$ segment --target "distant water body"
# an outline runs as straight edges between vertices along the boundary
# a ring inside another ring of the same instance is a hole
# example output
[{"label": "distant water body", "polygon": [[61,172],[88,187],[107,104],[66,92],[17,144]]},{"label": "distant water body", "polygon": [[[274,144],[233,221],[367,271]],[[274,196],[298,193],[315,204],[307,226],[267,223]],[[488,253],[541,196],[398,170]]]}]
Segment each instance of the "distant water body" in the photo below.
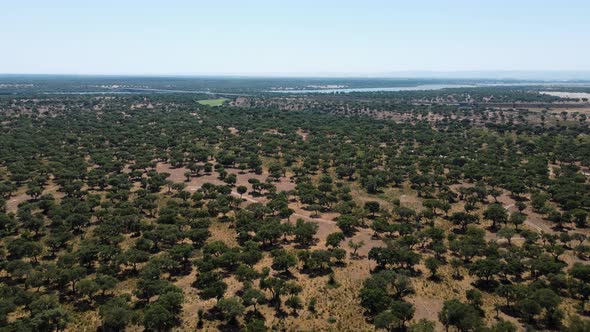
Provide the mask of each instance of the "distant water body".
[{"label": "distant water body", "polygon": [[267,92],[286,93],[340,93],[363,92],[387,92],[408,91],[431,90],[437,90],[447,88],[453,88],[476,87],[476,85],[469,85],[447,84],[427,84],[423,85],[400,87],[386,87],[364,88],[345,88],[323,89],[315,89],[293,90],[272,90]]},{"label": "distant water body", "polygon": [[[450,88],[470,88],[487,87],[510,86],[540,86],[547,87],[551,86],[556,87],[590,87],[590,83],[554,82],[528,82],[526,83],[489,83],[467,84],[427,84],[411,86],[383,87],[361,88],[338,88],[316,89],[300,89],[268,90],[264,92],[290,94],[308,94],[319,93],[323,94],[338,93],[371,92],[388,92],[411,91],[421,91],[438,90]],[[43,92],[40,93],[55,95],[59,94],[70,95],[97,95],[120,94],[164,93],[195,94],[223,95],[232,96],[247,96],[250,94],[230,93],[225,93],[220,91],[198,90],[181,90],[167,89],[145,88],[125,88],[123,89],[96,91],[65,91]]]},{"label": "distant water body", "polygon": [[543,82],[539,83],[535,82],[529,83],[505,83],[473,84],[428,84],[412,86],[385,87],[365,88],[345,88],[323,89],[283,90],[271,90],[266,92],[295,94],[316,93],[341,93],[364,92],[388,92],[411,91],[418,91],[439,90],[449,88],[470,88],[485,87],[508,86],[589,86],[589,83],[579,83]]}]

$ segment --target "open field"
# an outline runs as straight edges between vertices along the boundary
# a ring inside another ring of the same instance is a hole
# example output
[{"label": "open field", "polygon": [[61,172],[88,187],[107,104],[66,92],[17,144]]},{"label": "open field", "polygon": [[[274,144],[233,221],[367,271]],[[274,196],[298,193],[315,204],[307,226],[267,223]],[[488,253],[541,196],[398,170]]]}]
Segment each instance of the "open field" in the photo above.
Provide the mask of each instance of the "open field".
[{"label": "open field", "polygon": [[542,91],[541,93],[562,98],[581,99],[585,98],[586,99],[590,99],[590,93],[574,92],[568,92],[548,91]]},{"label": "open field", "polygon": [[224,98],[219,98],[215,99],[209,99],[199,100],[198,103],[202,105],[211,106],[220,106],[224,104],[228,99]]}]

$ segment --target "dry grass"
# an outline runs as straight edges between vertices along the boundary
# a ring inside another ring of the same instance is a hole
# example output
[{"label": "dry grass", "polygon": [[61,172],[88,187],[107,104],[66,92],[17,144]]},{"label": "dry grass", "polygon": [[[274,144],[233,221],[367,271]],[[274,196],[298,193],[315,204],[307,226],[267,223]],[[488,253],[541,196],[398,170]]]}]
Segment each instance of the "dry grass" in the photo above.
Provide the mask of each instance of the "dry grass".
[{"label": "dry grass", "polygon": [[[287,331],[374,331],[374,326],[367,321],[358,297],[364,281],[370,276],[375,264],[366,257],[371,247],[382,246],[384,242],[372,238],[373,231],[362,227],[352,239],[356,242],[364,241],[366,245],[359,250],[359,259],[350,259],[351,249],[347,247],[348,238],[340,245],[350,253],[345,266],[334,268],[335,279],[341,285],[337,288],[327,287],[328,276],[311,277],[292,268],[293,279],[304,288],[300,296],[305,307],[294,316],[288,309],[288,316],[278,317],[274,309],[264,306],[259,307],[266,320],[266,326]],[[406,299],[415,305],[414,321],[423,318],[436,322],[437,332],[444,329],[438,321],[438,314],[445,300],[454,299],[466,300],[465,291],[473,288],[474,279],[463,269],[464,280],[452,279],[452,271],[449,265],[442,265],[438,272],[440,279],[436,281],[431,280],[429,271],[422,265],[415,267],[422,273],[411,280],[416,292]],[[181,316],[181,325],[174,330],[181,331],[192,331],[196,329],[198,309],[209,310],[215,305],[215,300],[204,301],[199,298],[197,290],[191,286],[196,277],[197,271],[194,267],[190,274],[175,279],[174,283],[183,290],[185,299]],[[354,182],[350,184],[355,202],[361,206],[368,201],[378,201],[382,208],[390,210],[394,207],[393,201],[399,198],[401,205],[422,210],[421,200],[406,183],[398,188],[389,188],[376,195],[369,195]],[[291,217],[291,223],[299,217],[319,223],[318,241],[312,248],[325,248],[325,239],[328,234],[339,230],[334,221],[338,213],[324,213],[318,218],[311,218],[311,212],[303,209],[296,203],[291,203],[290,207],[295,210],[295,215]],[[189,182],[185,182],[184,168],[173,168],[164,163],[157,163],[156,171],[170,173],[170,181],[187,183],[187,190],[194,191],[207,182],[223,184],[214,174],[191,178]],[[101,325],[97,310],[80,311],[75,311],[67,331],[95,331]],[[228,223],[214,222],[210,228],[211,234],[209,241],[222,241],[231,247],[237,246],[236,232]],[[483,292],[483,308],[488,325],[495,321],[495,305],[503,300],[494,294]],[[528,207],[525,211],[529,218],[524,227],[552,232],[550,225]],[[266,171],[259,175],[250,173],[242,174],[236,169],[227,169],[228,172],[236,174],[238,179],[237,185],[245,185],[251,190],[248,179],[254,177],[264,182],[269,175]],[[113,294],[133,293],[137,279],[131,278],[118,284]],[[232,276],[225,279],[228,286],[227,296],[232,296],[242,288],[242,284]],[[17,203],[29,199],[20,187],[9,208],[16,212]],[[515,200],[505,193],[499,197],[499,202],[510,210],[514,209]],[[561,306],[568,315],[576,315],[575,301],[566,299]],[[275,184],[279,190],[292,190],[295,185],[287,178],[282,178]],[[440,217],[435,220],[436,225],[449,232],[454,226],[447,220]],[[244,195],[244,206],[252,202],[267,202],[266,197],[253,197],[249,193]],[[204,331],[215,331],[219,329],[220,321],[205,321]],[[259,271],[272,264],[269,252],[256,266]],[[121,247],[127,249],[133,245],[134,239],[126,235]],[[316,312],[307,311],[307,305],[312,298],[317,299]],[[59,196],[56,185],[50,185],[44,192]],[[567,253],[563,258],[570,264],[579,260]],[[500,313],[500,318],[511,321],[522,327],[516,319]],[[497,240],[497,235],[486,230],[486,239]],[[452,205],[451,212],[462,210],[462,203]],[[162,194],[159,203],[162,207],[170,197]],[[142,331],[141,326],[130,326],[127,331]],[[90,226],[85,232],[90,235],[94,226]],[[292,245],[286,245],[286,250],[292,250]],[[489,222],[483,221],[482,226],[489,226]],[[75,240],[72,246],[77,247],[79,241]],[[74,304],[69,304],[70,309],[74,309]],[[514,241],[514,245],[520,245],[519,241]]]}]

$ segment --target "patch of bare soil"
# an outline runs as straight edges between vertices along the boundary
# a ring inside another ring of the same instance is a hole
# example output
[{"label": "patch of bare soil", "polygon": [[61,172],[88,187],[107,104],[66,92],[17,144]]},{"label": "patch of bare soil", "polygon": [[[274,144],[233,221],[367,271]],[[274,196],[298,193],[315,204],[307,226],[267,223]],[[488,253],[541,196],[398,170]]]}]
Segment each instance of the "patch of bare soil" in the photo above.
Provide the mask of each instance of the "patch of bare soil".
[{"label": "patch of bare soil", "polygon": [[230,102],[231,107],[232,106],[241,107],[247,107],[251,106],[251,102],[248,98],[244,97],[239,97],[234,100]]},{"label": "patch of bare soil", "polygon": [[[9,212],[16,213],[20,204],[27,201],[32,197],[26,194],[27,187],[22,187],[17,191],[15,195],[9,198],[6,203],[6,212],[11,213]],[[49,182],[47,186],[43,189],[42,195],[51,194],[57,199],[61,199],[64,195],[56,190],[58,190],[58,186],[51,182]]]},{"label": "patch of bare soil", "polygon": [[308,133],[304,131],[300,128],[295,132],[304,140],[302,141],[306,141],[307,139]]},{"label": "patch of bare soil", "polygon": [[20,204],[32,198],[24,192],[27,190],[23,188],[19,190],[18,190],[16,194],[8,199],[6,202],[6,211],[10,213],[10,212],[15,213],[17,212],[19,204]]},{"label": "patch of bare soil", "polygon": [[408,298],[408,302],[414,304],[415,310],[414,319],[418,320],[425,319],[436,322],[436,331],[443,331],[443,326],[438,320],[438,314],[442,308],[444,300],[439,297],[417,296],[413,296]]}]

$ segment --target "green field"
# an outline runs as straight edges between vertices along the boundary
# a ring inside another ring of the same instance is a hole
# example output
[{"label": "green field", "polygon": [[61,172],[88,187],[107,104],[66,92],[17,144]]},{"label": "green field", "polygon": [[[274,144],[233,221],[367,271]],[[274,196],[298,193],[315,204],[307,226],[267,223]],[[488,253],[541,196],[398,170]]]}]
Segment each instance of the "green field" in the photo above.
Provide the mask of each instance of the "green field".
[{"label": "green field", "polygon": [[199,100],[198,103],[202,105],[213,106],[219,106],[223,104],[224,102],[228,100],[229,99],[223,98],[220,98],[216,99],[211,99]]}]

